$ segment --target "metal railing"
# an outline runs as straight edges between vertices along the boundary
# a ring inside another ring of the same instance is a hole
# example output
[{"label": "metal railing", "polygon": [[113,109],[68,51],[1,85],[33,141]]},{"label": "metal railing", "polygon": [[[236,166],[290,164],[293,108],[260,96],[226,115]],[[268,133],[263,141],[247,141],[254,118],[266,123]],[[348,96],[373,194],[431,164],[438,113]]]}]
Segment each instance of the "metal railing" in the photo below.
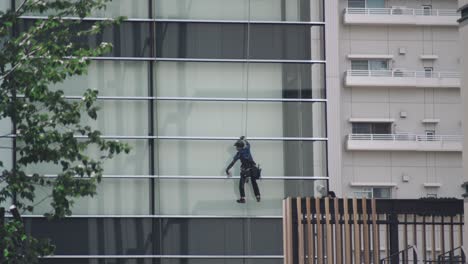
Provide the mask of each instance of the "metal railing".
[{"label": "metal railing", "polygon": [[396,70],[349,70],[346,72],[347,76],[362,77],[395,77],[404,78],[402,77],[411,78],[438,78],[436,79],[445,78],[461,78],[460,73],[456,72],[444,72],[422,71],[418,71]]},{"label": "metal railing", "polygon": [[424,9],[402,8],[346,8],[345,11],[346,14],[370,15],[400,15],[423,16],[448,16],[461,17],[460,13],[455,9]]},{"label": "metal railing", "polygon": [[445,142],[462,142],[462,135],[427,135],[405,134],[349,134],[348,137],[349,140],[360,140],[383,141],[407,141],[428,142],[432,142],[436,141],[440,142],[444,141]]},{"label": "metal railing", "polygon": [[400,263],[400,261],[407,264],[412,263],[418,263],[418,251],[416,247],[414,246],[408,246],[407,248],[400,251],[380,260],[380,264]]}]

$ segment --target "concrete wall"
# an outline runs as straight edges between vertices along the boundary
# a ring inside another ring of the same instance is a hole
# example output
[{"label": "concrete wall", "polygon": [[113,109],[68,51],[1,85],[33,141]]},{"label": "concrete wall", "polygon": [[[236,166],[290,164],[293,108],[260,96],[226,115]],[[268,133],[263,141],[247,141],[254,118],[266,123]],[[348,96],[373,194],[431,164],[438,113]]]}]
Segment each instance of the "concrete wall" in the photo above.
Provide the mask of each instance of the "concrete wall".
[{"label": "concrete wall", "polygon": [[[343,83],[345,71],[351,68],[350,60],[346,57],[350,54],[366,54],[393,55],[389,68],[400,68],[412,71],[423,71],[425,67],[433,67],[435,71],[448,71],[459,72],[460,66],[458,27],[410,26],[386,25],[382,26],[362,25],[344,25],[341,17],[339,32],[340,54],[339,61],[341,77],[341,114],[342,170],[341,195],[352,196],[364,187],[351,186],[352,183],[396,184],[392,191],[392,198],[417,198],[435,194],[439,197],[460,197],[463,191],[460,186],[463,181],[461,152],[410,152],[372,151],[345,151],[345,137],[353,130],[349,118],[391,118],[395,120],[392,129],[394,133],[424,134],[426,130],[436,130],[437,135],[462,135],[462,108],[459,88],[420,88],[398,87],[380,88],[370,87],[345,87]],[[418,8],[429,3],[435,9],[457,9],[457,2],[453,0],[426,0],[422,1],[410,0],[394,1],[386,1],[386,6],[405,6],[409,8]],[[437,60],[423,60],[419,57],[424,54],[439,55]],[[422,119],[440,119],[439,124],[423,124]],[[340,0],[340,14],[347,6],[347,0]],[[424,184],[437,184],[441,187],[425,187]],[[400,112],[406,112],[408,117],[400,118]],[[406,54],[400,54],[400,48],[406,49]],[[403,175],[408,180],[402,181]]]}]

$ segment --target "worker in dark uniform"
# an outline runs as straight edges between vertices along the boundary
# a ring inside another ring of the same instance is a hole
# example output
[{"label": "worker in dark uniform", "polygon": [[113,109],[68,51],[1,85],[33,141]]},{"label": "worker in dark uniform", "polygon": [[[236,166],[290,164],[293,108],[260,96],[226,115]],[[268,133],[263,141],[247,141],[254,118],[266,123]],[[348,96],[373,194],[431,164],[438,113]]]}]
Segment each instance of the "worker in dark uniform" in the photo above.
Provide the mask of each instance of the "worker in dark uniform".
[{"label": "worker in dark uniform", "polygon": [[234,145],[236,147],[237,153],[234,157],[232,162],[229,165],[226,170],[226,175],[231,176],[230,170],[236,162],[237,160],[241,160],[241,168],[239,185],[240,199],[237,200],[238,203],[245,203],[245,190],[244,188],[245,182],[248,182],[248,178],[250,177],[257,202],[260,202],[260,193],[258,185],[256,181],[256,177],[253,175],[256,168],[256,164],[254,161],[250,151],[250,145],[243,135]]}]

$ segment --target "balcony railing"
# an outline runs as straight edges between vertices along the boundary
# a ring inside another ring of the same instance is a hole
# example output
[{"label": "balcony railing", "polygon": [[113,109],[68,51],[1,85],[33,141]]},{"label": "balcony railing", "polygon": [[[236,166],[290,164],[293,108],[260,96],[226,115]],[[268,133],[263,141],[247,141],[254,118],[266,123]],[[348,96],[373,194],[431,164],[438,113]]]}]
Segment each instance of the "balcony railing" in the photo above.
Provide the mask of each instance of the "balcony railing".
[{"label": "balcony railing", "polygon": [[462,142],[462,135],[426,135],[404,134],[350,134],[348,137],[349,140],[356,140],[379,141],[406,141],[427,142]]},{"label": "balcony railing", "polygon": [[461,78],[460,73],[456,72],[439,72],[417,71],[395,70],[348,70],[347,73],[348,76],[359,77],[396,77],[419,78]]},{"label": "balcony railing", "polygon": [[402,15],[423,16],[450,16],[459,17],[460,13],[455,9],[423,9],[401,8],[346,8],[345,11],[346,14],[367,15],[393,15],[398,16]]}]

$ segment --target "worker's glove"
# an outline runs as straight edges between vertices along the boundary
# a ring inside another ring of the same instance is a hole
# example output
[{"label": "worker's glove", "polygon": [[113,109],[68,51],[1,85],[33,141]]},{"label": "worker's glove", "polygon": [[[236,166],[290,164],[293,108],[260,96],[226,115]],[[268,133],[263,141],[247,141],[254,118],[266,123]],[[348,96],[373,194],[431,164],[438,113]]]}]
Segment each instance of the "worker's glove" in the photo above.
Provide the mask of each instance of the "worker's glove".
[{"label": "worker's glove", "polygon": [[232,175],[229,170],[227,170],[225,171],[227,176],[229,177],[233,176]]},{"label": "worker's glove", "polygon": [[240,139],[241,140],[245,140],[245,136],[241,136]]}]

